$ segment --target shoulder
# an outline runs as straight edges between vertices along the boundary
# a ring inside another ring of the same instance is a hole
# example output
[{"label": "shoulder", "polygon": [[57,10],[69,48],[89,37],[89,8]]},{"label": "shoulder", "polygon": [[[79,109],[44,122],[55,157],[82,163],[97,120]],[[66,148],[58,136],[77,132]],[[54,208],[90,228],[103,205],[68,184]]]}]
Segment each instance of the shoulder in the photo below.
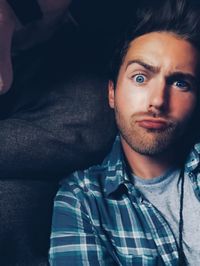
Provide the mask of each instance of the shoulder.
[{"label": "shoulder", "polygon": [[79,198],[81,200],[89,196],[89,197],[94,196],[104,191],[104,185],[106,177],[106,170],[107,170],[106,166],[98,165],[96,165],[81,171],[76,171],[61,181],[60,185],[61,185],[57,195],[61,195],[63,197],[71,195],[73,197]]}]

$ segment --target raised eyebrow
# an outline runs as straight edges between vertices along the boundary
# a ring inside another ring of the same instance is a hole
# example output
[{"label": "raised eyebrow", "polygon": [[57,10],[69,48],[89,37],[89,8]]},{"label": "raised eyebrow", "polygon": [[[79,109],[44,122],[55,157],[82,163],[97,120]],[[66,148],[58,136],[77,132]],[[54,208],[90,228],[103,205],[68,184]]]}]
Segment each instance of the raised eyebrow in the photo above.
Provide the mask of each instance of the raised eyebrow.
[{"label": "raised eyebrow", "polygon": [[146,69],[154,73],[158,73],[159,71],[159,67],[154,66],[144,62],[144,61],[136,59],[132,60],[131,60],[127,62],[126,69],[126,71],[128,67],[133,64],[138,64],[145,68]]}]

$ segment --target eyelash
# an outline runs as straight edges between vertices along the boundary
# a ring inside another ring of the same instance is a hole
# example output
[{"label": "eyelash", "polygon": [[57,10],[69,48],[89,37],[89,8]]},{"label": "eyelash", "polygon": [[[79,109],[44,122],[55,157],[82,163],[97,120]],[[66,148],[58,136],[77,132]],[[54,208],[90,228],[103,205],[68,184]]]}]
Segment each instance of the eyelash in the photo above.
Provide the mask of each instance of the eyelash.
[{"label": "eyelash", "polygon": [[[192,86],[190,83],[184,80],[176,80],[172,82],[172,86],[173,84],[180,89],[185,90],[190,90]],[[186,85],[182,86],[182,87],[177,85],[177,83],[183,83]]]},{"label": "eyelash", "polygon": [[[184,90],[190,90],[192,86],[190,83],[184,80],[179,79],[181,80],[176,79],[178,80],[171,81],[168,85],[172,86],[174,85],[178,88]],[[131,80],[132,80],[138,84],[136,85],[141,85],[145,83],[147,79],[147,75],[141,72],[137,73],[131,76]],[[136,81],[135,79],[139,76],[141,75],[142,77],[143,75],[144,81],[142,82],[141,83]],[[182,88],[176,85],[178,84],[175,84],[179,82],[181,83],[185,83],[185,87],[184,85]]]},{"label": "eyelash", "polygon": [[144,80],[145,81],[141,83],[142,84],[146,81],[147,77],[144,73],[139,73],[141,72],[137,73],[132,76],[131,75],[131,80],[132,80],[138,84],[140,84],[140,83],[136,81],[135,79],[139,76],[143,76]]}]

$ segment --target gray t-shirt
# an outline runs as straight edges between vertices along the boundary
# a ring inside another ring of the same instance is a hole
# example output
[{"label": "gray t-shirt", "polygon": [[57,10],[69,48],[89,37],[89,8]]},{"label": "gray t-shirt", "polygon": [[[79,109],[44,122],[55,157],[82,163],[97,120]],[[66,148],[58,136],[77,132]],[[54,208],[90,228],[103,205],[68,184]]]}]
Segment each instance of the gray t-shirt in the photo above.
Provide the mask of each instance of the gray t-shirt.
[{"label": "gray t-shirt", "polygon": [[[179,216],[180,206],[181,182],[179,177],[180,173],[180,170],[172,170],[168,171],[165,175],[151,179],[143,179],[137,176],[133,176],[134,184],[147,200],[153,204],[162,214],[166,220],[169,224],[178,242],[179,239],[179,226],[180,214]],[[185,173],[184,190],[183,213],[183,249],[189,265],[194,266],[200,266],[200,203],[196,197],[193,190],[191,182],[189,178]]]}]

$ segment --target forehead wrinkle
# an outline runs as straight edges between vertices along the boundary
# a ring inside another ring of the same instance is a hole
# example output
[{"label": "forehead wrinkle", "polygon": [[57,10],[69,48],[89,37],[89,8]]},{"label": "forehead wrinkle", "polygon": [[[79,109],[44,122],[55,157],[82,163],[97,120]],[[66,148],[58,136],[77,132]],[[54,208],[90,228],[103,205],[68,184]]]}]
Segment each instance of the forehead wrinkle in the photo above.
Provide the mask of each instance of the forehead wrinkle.
[{"label": "forehead wrinkle", "polygon": [[[139,59],[132,59],[128,61],[125,67],[125,70],[127,70],[129,66],[136,64],[137,64],[141,66],[155,74],[161,72],[161,67],[157,66],[152,65],[154,64],[148,63],[145,61],[147,60]],[[178,65],[173,69],[175,70],[170,70],[166,72],[169,72],[165,75],[166,77],[170,76],[177,75],[181,74],[189,77],[190,75],[193,79],[194,78],[196,77],[195,73],[190,73],[190,71],[187,71],[183,68],[187,67],[183,64],[179,65]]]}]

